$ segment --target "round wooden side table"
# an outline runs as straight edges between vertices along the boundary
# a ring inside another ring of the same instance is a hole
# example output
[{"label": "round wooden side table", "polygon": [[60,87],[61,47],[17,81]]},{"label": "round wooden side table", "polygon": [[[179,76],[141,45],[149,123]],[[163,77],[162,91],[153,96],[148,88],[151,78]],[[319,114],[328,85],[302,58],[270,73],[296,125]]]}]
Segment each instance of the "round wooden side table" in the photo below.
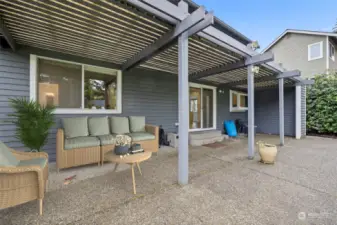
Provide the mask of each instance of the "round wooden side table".
[{"label": "round wooden side table", "polygon": [[135,164],[137,165],[139,172],[142,175],[141,169],[140,168],[139,163],[144,161],[150,158],[152,154],[152,152],[147,152],[132,154],[122,157],[119,156],[121,155],[116,155],[113,151],[109,151],[104,155],[104,159],[105,161],[109,161],[116,164],[114,170],[115,172],[119,164],[127,164],[131,165],[132,178],[133,182],[133,191],[135,195],[136,193],[136,185],[135,181],[134,168]]}]

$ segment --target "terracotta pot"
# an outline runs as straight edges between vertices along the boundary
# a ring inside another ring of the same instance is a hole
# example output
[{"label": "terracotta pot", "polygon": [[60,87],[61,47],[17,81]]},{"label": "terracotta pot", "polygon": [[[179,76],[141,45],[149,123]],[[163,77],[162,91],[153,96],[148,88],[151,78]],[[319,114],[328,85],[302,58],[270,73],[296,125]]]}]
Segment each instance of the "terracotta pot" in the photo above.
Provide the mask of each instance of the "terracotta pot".
[{"label": "terracotta pot", "polygon": [[268,144],[262,142],[258,142],[259,149],[259,153],[261,158],[261,160],[263,163],[272,164],[276,161],[275,160],[277,153],[277,149],[276,145]]}]

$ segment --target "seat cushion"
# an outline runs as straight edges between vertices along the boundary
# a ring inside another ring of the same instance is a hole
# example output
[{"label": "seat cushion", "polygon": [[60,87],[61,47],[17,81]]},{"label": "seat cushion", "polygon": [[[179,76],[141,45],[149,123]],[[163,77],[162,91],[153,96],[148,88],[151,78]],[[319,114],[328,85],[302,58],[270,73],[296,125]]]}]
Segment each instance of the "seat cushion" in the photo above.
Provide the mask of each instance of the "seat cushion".
[{"label": "seat cushion", "polygon": [[0,166],[12,166],[14,167],[18,165],[19,164],[19,160],[16,159],[16,158],[6,145],[2,142],[0,140]]},{"label": "seat cushion", "polygon": [[91,147],[100,146],[100,142],[98,138],[94,137],[87,136],[89,137],[80,137],[70,138],[66,138],[64,144],[64,149],[67,150],[80,148],[84,148]]},{"label": "seat cushion", "polygon": [[129,119],[126,117],[110,117],[110,129],[113,134],[123,134],[130,133],[129,126]]},{"label": "seat cushion", "polygon": [[68,138],[80,137],[87,136],[89,135],[88,130],[88,117],[76,117],[72,118],[63,118],[62,121],[63,126],[64,130],[65,137]]},{"label": "seat cushion", "polygon": [[106,135],[110,134],[109,128],[108,117],[91,117],[93,118],[89,118],[88,121],[89,134],[92,136]]},{"label": "seat cushion", "polygon": [[110,145],[115,144],[115,141],[116,135],[113,135],[110,134],[106,135],[101,135],[96,137],[100,140],[100,144],[103,146],[106,145]]},{"label": "seat cushion", "polygon": [[44,168],[45,167],[47,163],[47,159],[45,158],[32,158],[34,159],[25,160],[21,160],[18,165],[19,166],[28,166],[37,165],[41,167],[42,168]]},{"label": "seat cushion", "polygon": [[135,132],[145,132],[145,117],[143,116],[130,116],[129,118],[130,126],[130,130],[132,133]]},{"label": "seat cushion", "polygon": [[145,132],[138,132],[134,133],[129,133],[128,135],[132,138],[132,142],[142,141],[149,140],[154,140],[155,138],[155,136],[153,134]]}]

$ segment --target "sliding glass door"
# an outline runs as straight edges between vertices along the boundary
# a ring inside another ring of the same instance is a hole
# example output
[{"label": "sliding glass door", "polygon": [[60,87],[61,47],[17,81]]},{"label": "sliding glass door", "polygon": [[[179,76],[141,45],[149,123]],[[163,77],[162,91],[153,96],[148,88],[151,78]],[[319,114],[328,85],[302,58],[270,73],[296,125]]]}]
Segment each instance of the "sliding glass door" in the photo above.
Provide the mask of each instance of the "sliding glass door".
[{"label": "sliding glass door", "polygon": [[198,84],[190,84],[189,93],[189,126],[190,130],[198,130],[211,129],[215,128],[215,115],[216,111],[215,98],[216,89],[214,87],[210,87]]}]

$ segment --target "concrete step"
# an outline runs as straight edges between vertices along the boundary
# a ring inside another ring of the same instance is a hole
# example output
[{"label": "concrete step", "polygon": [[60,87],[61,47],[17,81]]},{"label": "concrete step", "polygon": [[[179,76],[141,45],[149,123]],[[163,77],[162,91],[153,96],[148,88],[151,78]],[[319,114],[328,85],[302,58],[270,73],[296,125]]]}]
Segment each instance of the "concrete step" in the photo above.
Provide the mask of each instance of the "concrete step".
[{"label": "concrete step", "polygon": [[192,146],[200,146],[217,142],[222,142],[225,137],[220,130],[208,130],[210,131],[191,132],[189,134],[189,144]]}]

